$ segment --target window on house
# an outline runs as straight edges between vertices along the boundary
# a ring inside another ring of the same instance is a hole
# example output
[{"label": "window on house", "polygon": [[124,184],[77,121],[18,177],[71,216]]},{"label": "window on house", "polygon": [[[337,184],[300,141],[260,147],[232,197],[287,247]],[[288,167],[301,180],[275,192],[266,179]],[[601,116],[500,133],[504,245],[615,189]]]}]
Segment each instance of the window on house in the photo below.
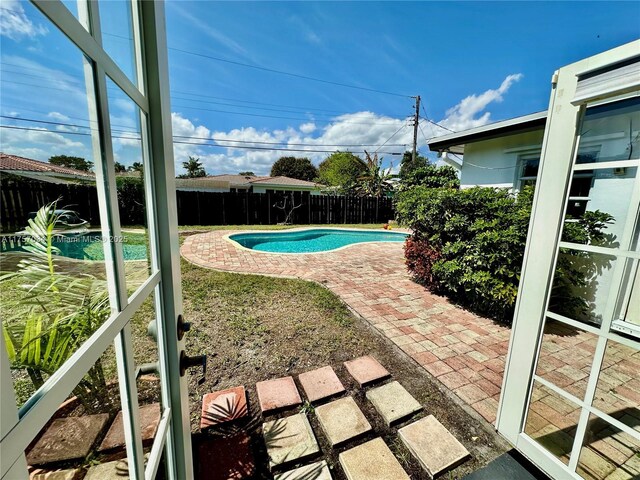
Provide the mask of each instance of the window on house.
[{"label": "window on house", "polygon": [[520,165],[521,163],[518,185],[518,189],[521,190],[527,186],[533,186],[535,185],[539,167],[540,154],[532,155],[520,157]]}]

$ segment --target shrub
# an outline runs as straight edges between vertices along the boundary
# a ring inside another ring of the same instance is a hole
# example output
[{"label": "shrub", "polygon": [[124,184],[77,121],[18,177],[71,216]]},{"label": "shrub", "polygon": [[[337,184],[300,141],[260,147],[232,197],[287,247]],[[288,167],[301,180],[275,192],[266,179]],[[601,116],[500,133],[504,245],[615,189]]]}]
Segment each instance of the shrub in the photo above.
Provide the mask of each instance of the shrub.
[{"label": "shrub", "polygon": [[146,224],[144,187],[143,180],[141,176],[116,177],[119,210],[121,223],[124,225],[142,225]]},{"label": "shrub", "polygon": [[[398,222],[414,230],[405,247],[406,265],[416,280],[432,290],[446,295],[476,312],[503,321],[511,320],[516,299],[532,204],[533,188],[526,188],[516,196],[504,189],[483,188],[479,187],[462,190],[416,186],[399,193],[396,208]],[[575,290],[573,286],[582,286],[592,280],[585,277],[584,262],[563,261],[557,271],[553,302],[560,305],[563,314],[575,313],[587,309],[587,304]],[[564,239],[577,243],[585,243],[608,238],[602,231],[613,219],[607,213],[589,212],[566,229]]]}]

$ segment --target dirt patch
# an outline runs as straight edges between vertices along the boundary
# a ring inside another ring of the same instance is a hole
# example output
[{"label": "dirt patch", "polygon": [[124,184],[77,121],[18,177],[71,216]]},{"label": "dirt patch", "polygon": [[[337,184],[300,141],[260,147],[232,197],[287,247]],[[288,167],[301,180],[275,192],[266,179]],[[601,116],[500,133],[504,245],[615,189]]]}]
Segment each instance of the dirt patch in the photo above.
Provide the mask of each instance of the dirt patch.
[{"label": "dirt patch", "polygon": [[[193,327],[187,338],[187,347],[190,354],[207,353],[209,358],[209,372],[204,385],[197,385],[195,374],[190,381],[191,423],[194,434],[194,452],[198,452],[198,444],[221,435],[227,435],[240,428],[250,433],[258,465],[258,478],[271,478],[267,466],[267,459],[260,428],[263,421],[289,415],[303,410],[307,413],[321,449],[319,459],[326,459],[336,480],[345,478],[338,461],[338,453],[380,435],[394,452],[412,479],[430,478],[400,441],[397,432],[398,428],[431,413],[462,442],[471,454],[471,458],[444,478],[459,478],[483,466],[509,447],[488,424],[452,400],[429,374],[363,320],[353,315],[337,297],[322,286],[304,281],[220,272],[204,269],[182,261],[184,312]],[[331,448],[313,413],[313,408],[308,404],[261,418],[257,404],[255,382],[293,374],[300,391],[297,374],[330,364],[348,391],[344,395],[352,395],[373,427],[373,433],[335,449]],[[365,389],[360,389],[343,366],[343,362],[367,354],[375,356],[392,374],[391,380],[397,380],[425,407],[423,412],[400,424],[388,428],[365,396]],[[243,384],[248,390],[250,418],[237,428],[199,433],[200,403],[203,394]]]}]

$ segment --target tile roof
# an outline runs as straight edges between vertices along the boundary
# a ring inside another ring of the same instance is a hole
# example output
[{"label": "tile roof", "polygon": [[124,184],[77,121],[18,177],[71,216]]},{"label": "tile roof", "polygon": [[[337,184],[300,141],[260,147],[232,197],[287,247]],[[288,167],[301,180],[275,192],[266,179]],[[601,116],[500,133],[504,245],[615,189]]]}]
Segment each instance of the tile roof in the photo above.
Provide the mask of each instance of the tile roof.
[{"label": "tile roof", "polygon": [[14,155],[7,154],[0,152],[0,170],[4,171],[31,172],[81,177],[93,179],[94,175],[93,173],[55,165],[52,164]]},{"label": "tile roof", "polygon": [[199,177],[195,178],[176,178],[175,182],[176,188],[230,188],[230,182],[225,180],[221,180],[215,177]]},{"label": "tile roof", "polygon": [[282,176],[277,176],[273,177],[264,177],[253,180],[249,183],[256,184],[278,185],[289,186],[312,187],[316,187],[318,184],[308,181],[296,179],[290,177]]},{"label": "tile roof", "polygon": [[227,182],[234,186],[241,185],[247,185],[251,183],[256,180],[265,179],[271,177],[261,176],[250,176],[238,175],[222,174],[220,175],[214,175],[206,177],[211,178]]}]

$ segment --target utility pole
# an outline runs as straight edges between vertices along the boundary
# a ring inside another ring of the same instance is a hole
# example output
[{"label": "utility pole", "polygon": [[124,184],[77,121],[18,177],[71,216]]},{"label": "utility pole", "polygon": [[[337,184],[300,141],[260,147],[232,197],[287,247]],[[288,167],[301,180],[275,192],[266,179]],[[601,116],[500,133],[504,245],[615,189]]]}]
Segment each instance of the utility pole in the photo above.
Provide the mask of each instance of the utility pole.
[{"label": "utility pole", "polygon": [[412,161],[415,166],[417,152],[417,137],[419,125],[419,111],[421,98],[418,94],[415,98],[416,103],[415,108],[414,124],[413,141]]}]

